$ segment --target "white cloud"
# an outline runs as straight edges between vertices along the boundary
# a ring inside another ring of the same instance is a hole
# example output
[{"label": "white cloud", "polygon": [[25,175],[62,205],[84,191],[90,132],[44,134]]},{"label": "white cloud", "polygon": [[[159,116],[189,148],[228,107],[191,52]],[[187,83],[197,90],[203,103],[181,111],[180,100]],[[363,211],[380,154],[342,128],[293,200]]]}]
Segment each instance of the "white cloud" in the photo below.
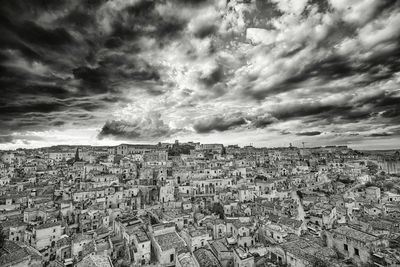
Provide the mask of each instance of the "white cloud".
[{"label": "white cloud", "polygon": [[275,42],[276,36],[277,35],[276,31],[272,30],[268,30],[259,28],[247,28],[246,33],[246,38],[252,42],[254,44],[265,44],[267,45]]},{"label": "white cloud", "polygon": [[350,1],[346,0],[330,0],[330,3],[334,9],[338,12],[345,22],[357,24],[358,25],[362,25],[370,20],[375,13],[378,7],[383,4],[384,1],[378,0],[354,0]]},{"label": "white cloud", "polygon": [[272,2],[275,2],[280,10],[286,13],[291,13],[296,15],[300,15],[304,10],[308,1],[309,0],[272,0]]}]

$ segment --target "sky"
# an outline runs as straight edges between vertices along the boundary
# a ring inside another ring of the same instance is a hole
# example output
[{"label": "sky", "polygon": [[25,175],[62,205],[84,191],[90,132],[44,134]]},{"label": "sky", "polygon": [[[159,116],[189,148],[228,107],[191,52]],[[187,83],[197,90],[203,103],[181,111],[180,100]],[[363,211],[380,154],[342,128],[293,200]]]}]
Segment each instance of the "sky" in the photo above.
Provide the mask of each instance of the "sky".
[{"label": "sky", "polygon": [[169,142],[173,140],[275,147],[292,145],[303,146],[346,145],[358,149],[400,149],[400,2],[390,0],[254,0],[248,3],[232,0],[110,0],[56,1],[34,0],[5,0],[0,7],[0,149],[31,148],[62,144],[113,145],[121,143],[146,143]]}]

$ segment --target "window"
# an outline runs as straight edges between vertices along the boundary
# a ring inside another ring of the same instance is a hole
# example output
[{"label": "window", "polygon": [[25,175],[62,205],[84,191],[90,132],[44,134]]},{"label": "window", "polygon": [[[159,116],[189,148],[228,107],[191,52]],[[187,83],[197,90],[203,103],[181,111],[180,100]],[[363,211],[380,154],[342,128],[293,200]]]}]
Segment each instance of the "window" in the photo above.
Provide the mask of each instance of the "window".
[{"label": "window", "polygon": [[174,254],[170,254],[170,262],[173,262],[174,260]]},{"label": "window", "polygon": [[354,248],[354,254],[357,256],[359,256],[359,250],[356,248]]},{"label": "window", "polygon": [[346,244],[344,244],[344,250],[347,251],[348,251],[348,245]]}]

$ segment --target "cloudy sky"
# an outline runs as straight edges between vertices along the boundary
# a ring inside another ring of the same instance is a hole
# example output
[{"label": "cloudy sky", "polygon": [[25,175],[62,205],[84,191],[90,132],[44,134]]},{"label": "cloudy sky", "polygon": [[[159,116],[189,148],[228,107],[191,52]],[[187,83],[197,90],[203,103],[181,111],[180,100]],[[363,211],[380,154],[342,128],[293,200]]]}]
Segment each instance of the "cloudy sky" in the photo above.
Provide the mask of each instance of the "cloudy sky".
[{"label": "cloudy sky", "polygon": [[113,145],[124,142],[151,142],[180,140],[263,146],[286,146],[291,142],[296,145],[336,145],[347,144],[355,148],[400,148],[400,5],[398,0],[253,0],[250,4],[232,0],[117,0],[113,1],[91,0],[80,1],[6,0],[0,5],[0,149],[67,144]]}]

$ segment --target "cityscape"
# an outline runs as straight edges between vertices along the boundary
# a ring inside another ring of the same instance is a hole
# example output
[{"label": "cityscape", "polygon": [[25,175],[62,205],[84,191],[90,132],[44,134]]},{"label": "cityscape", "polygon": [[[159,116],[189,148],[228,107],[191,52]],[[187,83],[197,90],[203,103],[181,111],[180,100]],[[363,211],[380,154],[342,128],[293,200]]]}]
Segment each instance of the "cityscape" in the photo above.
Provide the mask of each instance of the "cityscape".
[{"label": "cityscape", "polygon": [[0,3],[0,267],[362,267],[400,267],[400,1],[388,0],[9,0]]},{"label": "cityscape", "polygon": [[76,147],[64,145],[34,149],[20,149],[1,153],[0,203],[1,247],[0,266],[216,266],[231,267],[276,266],[400,266],[400,151],[357,151],[344,146],[261,148],[222,144],[180,143],[177,139],[174,143],[142,144],[125,144],[107,147],[85,146]]}]

